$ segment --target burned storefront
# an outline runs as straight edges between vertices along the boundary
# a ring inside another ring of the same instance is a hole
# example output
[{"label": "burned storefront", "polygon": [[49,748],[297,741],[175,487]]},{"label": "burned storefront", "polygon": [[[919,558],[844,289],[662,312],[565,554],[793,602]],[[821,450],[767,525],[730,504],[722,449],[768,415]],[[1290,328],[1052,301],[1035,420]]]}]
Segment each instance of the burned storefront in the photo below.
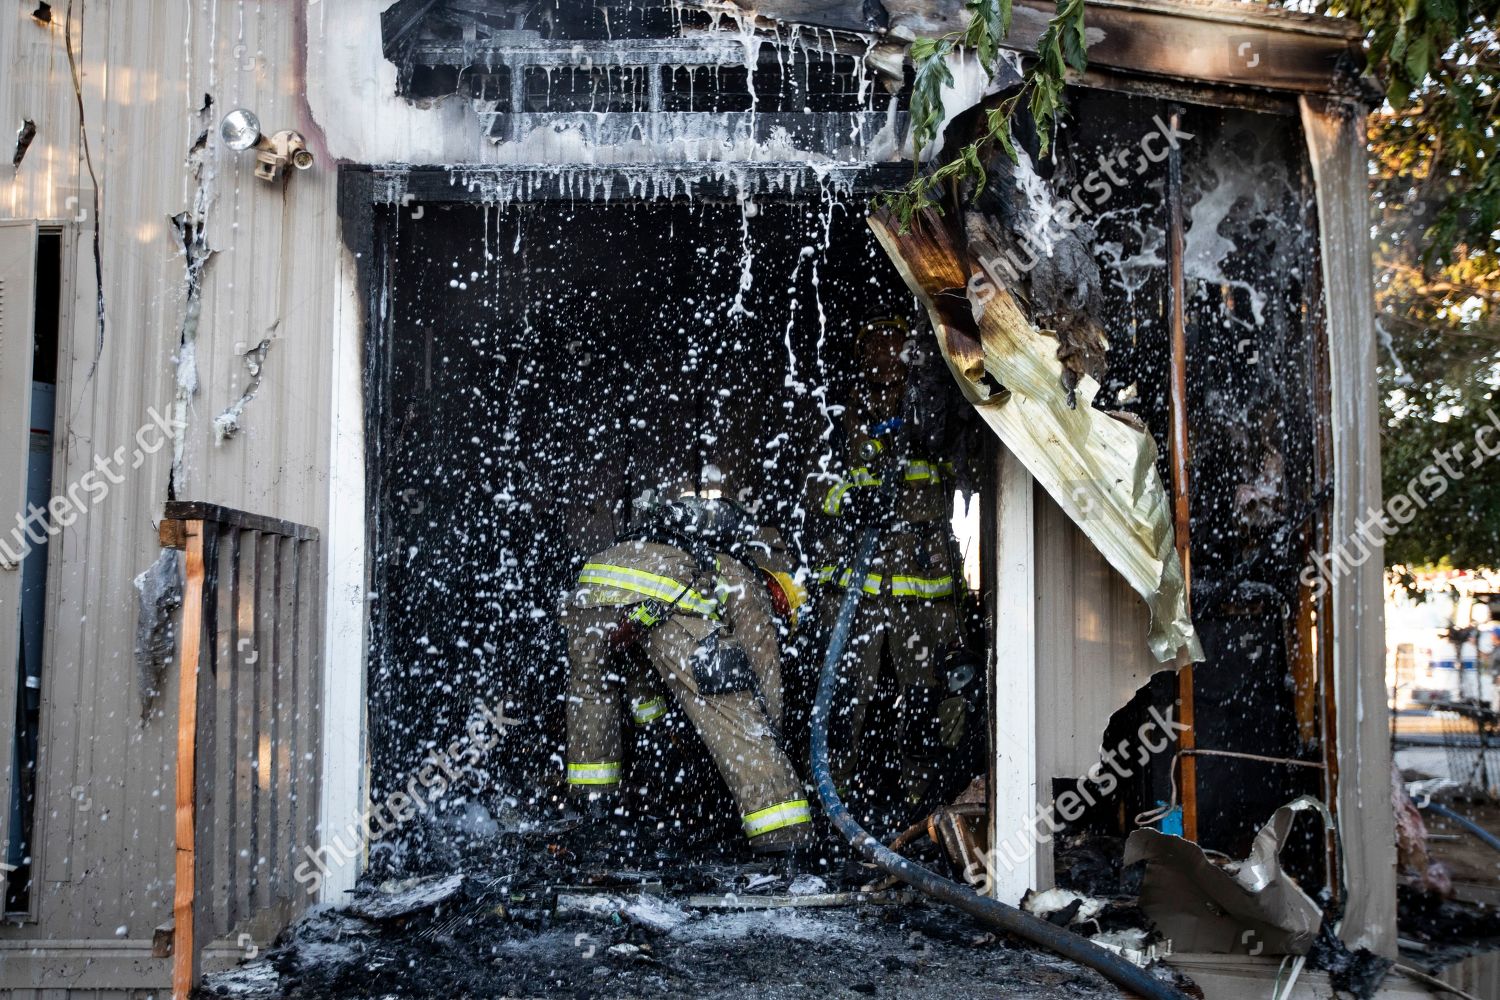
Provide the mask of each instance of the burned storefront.
[{"label": "burned storefront", "polygon": [[[400,994],[419,961],[473,993],[598,989],[601,962],[628,992],[727,989],[765,933],[796,931],[827,963],[827,988],[856,973],[829,941],[898,942],[915,931],[954,945],[931,987],[1013,978],[1041,992],[1056,983],[984,938],[1038,942],[1143,995],[1182,995],[1184,973],[1214,997],[1284,973],[1370,993],[1396,953],[1388,753],[1379,716],[1379,566],[1319,576],[1328,553],[1378,501],[1361,125],[1370,97],[1355,30],[1324,18],[1228,3],[1089,4],[1086,70],[1072,74],[1058,125],[1017,117],[1014,159],[997,146],[917,212],[891,195],[961,152],[1020,89],[1054,10],[1026,1],[991,66],[958,47],[948,61],[931,142],[914,156],[915,41],[964,30],[962,4],[528,3],[400,0],[342,15],[312,3],[290,29],[273,13],[229,63],[298,73],[297,101],[218,79],[193,110],[191,209],[172,203],[186,304],[170,345],[178,435],[152,533],[128,558],[183,570],[180,615],[143,590],[129,627],[176,622],[169,664],[141,721],[177,768],[150,890],[107,922],[142,942],[124,981],[85,980],[94,989],[262,988],[268,996]],[[217,419],[195,424],[193,352],[232,391]],[[712,975],[682,971],[720,931],[749,941]],[[42,950],[13,982],[94,961]],[[960,906],[981,925],[934,917],[911,887]],[[764,924],[709,929],[703,914],[770,913]],[[93,785],[45,771],[43,796]],[[47,889],[29,903],[47,923],[59,897]],[[258,281],[277,289],[273,305],[244,298]]]}]

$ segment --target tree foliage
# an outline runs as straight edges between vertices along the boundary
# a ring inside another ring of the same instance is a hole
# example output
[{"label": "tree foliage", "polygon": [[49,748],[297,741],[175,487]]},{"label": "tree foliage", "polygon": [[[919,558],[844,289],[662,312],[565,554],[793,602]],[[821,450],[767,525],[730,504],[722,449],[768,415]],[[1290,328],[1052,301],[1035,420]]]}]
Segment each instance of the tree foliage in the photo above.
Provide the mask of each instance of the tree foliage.
[{"label": "tree foliage", "polygon": [[1000,57],[1000,44],[1009,32],[1012,11],[1011,0],[967,0],[968,27],[937,39],[916,39],[909,50],[915,69],[911,107],[914,177],[904,188],[881,195],[880,203],[894,212],[904,232],[916,215],[926,209],[942,212],[944,194],[950,185],[966,181],[972,184],[975,196],[982,190],[986,179],[985,163],[998,147],[1015,162],[1017,156],[1012,129],[1014,112],[1025,101],[1041,137],[1042,156],[1048,151],[1053,126],[1064,109],[1064,88],[1068,71],[1083,72],[1087,63],[1084,24],[1084,0],[1057,0],[1056,10],[1038,42],[1037,57],[1025,72],[1021,87],[997,106],[986,110],[982,133],[955,153],[944,163],[924,172],[920,154],[936,137],[944,117],[941,89],[954,83],[948,61],[961,49],[973,54],[993,77]]},{"label": "tree foliage", "polygon": [[1372,70],[1388,84],[1388,102],[1370,118],[1377,318],[1382,340],[1383,472],[1386,495],[1402,492],[1442,453],[1466,449],[1458,480],[1387,543],[1387,563],[1417,566],[1445,562],[1460,567],[1500,566],[1500,458],[1471,465],[1477,434],[1500,405],[1500,174],[1494,167],[1500,147],[1500,41],[1494,32],[1500,5],[1496,0],[1467,4],[1444,0],[1360,0],[1331,12],[1359,18],[1368,32]]}]

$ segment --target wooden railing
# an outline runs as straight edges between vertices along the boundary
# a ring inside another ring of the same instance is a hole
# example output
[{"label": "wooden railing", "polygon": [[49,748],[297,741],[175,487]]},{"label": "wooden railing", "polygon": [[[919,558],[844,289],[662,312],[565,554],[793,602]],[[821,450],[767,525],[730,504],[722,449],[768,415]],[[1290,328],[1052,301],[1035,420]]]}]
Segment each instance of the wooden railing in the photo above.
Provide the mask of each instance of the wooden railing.
[{"label": "wooden railing", "polygon": [[228,939],[245,948],[262,947],[314,900],[292,877],[304,845],[315,845],[319,784],[321,573],[318,533],[314,528],[197,502],[169,502],[161,528],[162,545],[185,550],[186,570],[178,648],[179,682],[176,796],[176,874],[172,935],[174,997],[186,998],[200,975],[202,950],[211,942]]}]

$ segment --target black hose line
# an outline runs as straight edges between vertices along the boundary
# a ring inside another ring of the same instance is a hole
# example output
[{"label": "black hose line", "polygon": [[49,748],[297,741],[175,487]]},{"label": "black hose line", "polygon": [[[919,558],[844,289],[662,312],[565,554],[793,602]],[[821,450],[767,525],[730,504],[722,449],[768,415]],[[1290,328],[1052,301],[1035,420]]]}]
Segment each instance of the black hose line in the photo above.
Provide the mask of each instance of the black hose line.
[{"label": "black hose line", "polygon": [[1149,1000],[1188,1000],[1182,992],[1112,952],[1093,944],[1086,938],[994,899],[978,895],[970,888],[938,875],[896,853],[871,836],[848,812],[838,796],[830,772],[828,745],[828,723],[838,683],[837,668],[848,639],[866,576],[879,539],[880,529],[874,525],[863,530],[855,559],[824,658],[811,721],[811,753],[813,774],[824,813],[857,851],[887,873],[934,898],[947,903],[992,926],[1025,939],[1095,970],[1122,989]]}]

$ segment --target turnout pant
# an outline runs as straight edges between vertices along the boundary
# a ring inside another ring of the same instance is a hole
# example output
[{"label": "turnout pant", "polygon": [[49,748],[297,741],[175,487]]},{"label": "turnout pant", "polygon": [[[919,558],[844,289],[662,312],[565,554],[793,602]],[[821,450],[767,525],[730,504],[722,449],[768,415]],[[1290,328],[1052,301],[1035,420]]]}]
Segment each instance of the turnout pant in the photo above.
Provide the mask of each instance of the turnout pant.
[{"label": "turnout pant", "polygon": [[[776,740],[774,727],[755,691],[708,694],[699,692],[690,659],[706,632],[706,621],[674,614],[645,634],[645,656],[696,730],[740,809],[742,826],[753,847],[764,850],[802,842],[811,837],[811,812],[802,784]],[[629,701],[633,720],[645,725],[667,711],[653,687],[622,675],[609,649],[607,632],[621,618],[621,607],[569,608],[564,619],[570,662],[567,704],[567,781],[576,792],[612,792],[619,787],[622,760],[621,715],[622,695]]]},{"label": "turnout pant", "polygon": [[835,781],[843,786],[851,779],[861,757],[869,706],[877,694],[883,652],[888,651],[900,690],[899,737],[901,752],[901,789],[918,798],[933,777],[931,763],[942,747],[956,745],[963,732],[962,706],[944,698],[947,692],[938,690],[937,667],[946,649],[959,634],[951,597],[933,602],[916,598],[866,594],[862,597],[851,629],[849,644],[842,661],[843,681],[841,689],[848,716],[849,744],[836,766]]}]

